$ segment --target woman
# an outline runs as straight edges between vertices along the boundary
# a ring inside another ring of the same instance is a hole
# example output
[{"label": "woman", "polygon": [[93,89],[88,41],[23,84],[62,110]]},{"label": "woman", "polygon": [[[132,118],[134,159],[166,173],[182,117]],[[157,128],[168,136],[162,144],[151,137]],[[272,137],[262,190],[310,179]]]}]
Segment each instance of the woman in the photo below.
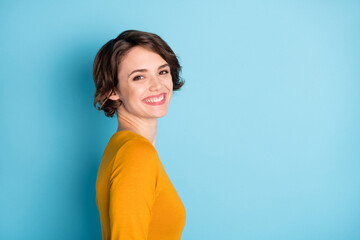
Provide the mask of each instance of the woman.
[{"label": "woman", "polygon": [[117,132],[110,139],[104,152],[98,172],[96,186],[96,197],[101,223],[103,239],[170,240],[180,239],[185,223],[186,213],[183,204],[171,182],[158,156],[155,147],[157,128],[157,119],[166,115],[173,91],[179,89],[184,83],[179,76],[181,69],[177,57],[165,41],[155,34],[133,30],[123,31],[117,38],[108,42],[100,49],[95,58],[93,69],[93,75],[96,88],[94,106],[100,105],[99,110],[103,110],[106,116],[111,117],[116,113],[118,124]]}]

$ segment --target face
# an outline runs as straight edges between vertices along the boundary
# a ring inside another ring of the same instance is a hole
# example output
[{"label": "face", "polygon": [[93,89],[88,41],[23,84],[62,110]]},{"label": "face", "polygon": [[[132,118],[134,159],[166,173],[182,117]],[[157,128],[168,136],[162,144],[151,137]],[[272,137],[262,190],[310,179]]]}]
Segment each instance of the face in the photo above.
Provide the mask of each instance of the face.
[{"label": "face", "polygon": [[140,46],[137,46],[130,49],[128,53],[123,57],[119,67],[118,77],[117,96],[123,103],[118,110],[120,115],[130,116],[134,116],[142,118],[159,118],[166,115],[173,91],[173,84],[170,72],[170,67],[164,59],[157,53]]}]

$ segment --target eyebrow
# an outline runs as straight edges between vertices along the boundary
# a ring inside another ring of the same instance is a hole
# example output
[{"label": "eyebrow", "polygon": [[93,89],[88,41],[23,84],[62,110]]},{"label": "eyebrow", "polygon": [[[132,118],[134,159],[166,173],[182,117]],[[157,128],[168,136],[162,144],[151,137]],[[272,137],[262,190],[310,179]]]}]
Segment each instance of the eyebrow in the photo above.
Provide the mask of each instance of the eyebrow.
[{"label": "eyebrow", "polygon": [[[130,77],[133,73],[138,72],[144,72],[148,70],[146,69],[138,69],[133,71],[127,76]],[[164,64],[158,67],[158,69],[160,69],[164,67],[169,66],[169,64],[167,63],[165,64]]]}]

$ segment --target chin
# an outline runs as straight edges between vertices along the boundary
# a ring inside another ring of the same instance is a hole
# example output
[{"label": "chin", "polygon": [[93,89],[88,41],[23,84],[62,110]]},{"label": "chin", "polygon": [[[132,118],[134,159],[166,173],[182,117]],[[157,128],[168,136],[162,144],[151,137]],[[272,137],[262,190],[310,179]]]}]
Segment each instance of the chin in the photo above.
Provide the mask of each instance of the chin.
[{"label": "chin", "polygon": [[165,116],[166,116],[167,112],[160,114],[155,114],[154,118],[155,117],[156,118],[161,118]]},{"label": "chin", "polygon": [[154,118],[161,118],[165,116],[166,116],[166,115],[168,111],[167,109],[163,111],[152,112],[154,113],[150,114],[149,113],[149,117]]}]

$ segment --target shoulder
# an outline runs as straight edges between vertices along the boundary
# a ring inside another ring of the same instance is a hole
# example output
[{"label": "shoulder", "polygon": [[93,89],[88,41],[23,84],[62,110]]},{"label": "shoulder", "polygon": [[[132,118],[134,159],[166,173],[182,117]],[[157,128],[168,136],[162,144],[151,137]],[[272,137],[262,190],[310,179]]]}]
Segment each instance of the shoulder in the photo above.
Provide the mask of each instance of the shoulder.
[{"label": "shoulder", "polygon": [[157,152],[155,148],[151,143],[151,142],[146,139],[135,137],[125,141],[122,145],[118,150],[115,157],[114,162],[115,165],[131,166],[135,166],[140,168],[143,167],[157,167],[159,159]]},{"label": "shoulder", "polygon": [[112,183],[118,179],[127,179],[133,183],[136,182],[140,182],[142,184],[148,180],[157,179],[160,173],[160,161],[157,153],[154,147],[151,142],[144,139],[139,138],[135,138],[126,141],[118,150],[114,158],[111,171],[110,182]]},{"label": "shoulder", "polygon": [[136,133],[129,131],[119,131],[114,134],[113,135],[110,139],[105,150],[105,152],[109,153],[109,156],[113,156],[118,152],[126,150],[129,151],[138,149],[139,150],[149,151],[151,150],[155,152],[156,152],[156,150],[148,139]]},{"label": "shoulder", "polygon": [[151,142],[145,139],[139,138],[131,138],[133,139],[129,139],[125,142],[123,144],[119,149],[119,152],[126,153],[131,153],[135,154],[136,153],[140,153],[143,155],[147,153],[148,154],[157,154],[157,152],[155,148],[151,143]]}]

